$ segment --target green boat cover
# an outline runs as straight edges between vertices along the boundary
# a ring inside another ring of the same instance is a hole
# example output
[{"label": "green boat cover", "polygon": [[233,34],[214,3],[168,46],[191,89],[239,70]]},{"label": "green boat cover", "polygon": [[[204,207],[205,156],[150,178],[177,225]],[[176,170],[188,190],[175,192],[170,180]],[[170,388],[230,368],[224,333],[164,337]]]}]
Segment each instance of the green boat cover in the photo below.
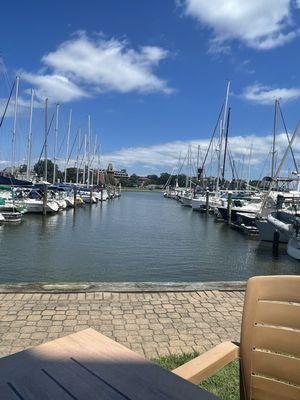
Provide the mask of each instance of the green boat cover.
[{"label": "green boat cover", "polygon": [[11,186],[7,185],[0,185],[0,190],[7,190],[5,191],[9,190],[10,191],[11,190]]}]

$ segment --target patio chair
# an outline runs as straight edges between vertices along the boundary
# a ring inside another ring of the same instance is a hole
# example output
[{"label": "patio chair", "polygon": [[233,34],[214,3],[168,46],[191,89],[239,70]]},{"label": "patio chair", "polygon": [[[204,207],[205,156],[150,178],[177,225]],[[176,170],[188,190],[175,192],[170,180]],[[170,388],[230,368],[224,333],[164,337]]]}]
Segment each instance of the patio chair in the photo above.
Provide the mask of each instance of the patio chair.
[{"label": "patio chair", "polygon": [[240,361],[240,387],[241,399],[248,400],[300,400],[300,276],[261,276],[248,279],[242,320],[240,345],[229,342],[225,342],[201,355],[172,371],[172,372],[193,383],[198,384],[224,366],[238,357]]}]

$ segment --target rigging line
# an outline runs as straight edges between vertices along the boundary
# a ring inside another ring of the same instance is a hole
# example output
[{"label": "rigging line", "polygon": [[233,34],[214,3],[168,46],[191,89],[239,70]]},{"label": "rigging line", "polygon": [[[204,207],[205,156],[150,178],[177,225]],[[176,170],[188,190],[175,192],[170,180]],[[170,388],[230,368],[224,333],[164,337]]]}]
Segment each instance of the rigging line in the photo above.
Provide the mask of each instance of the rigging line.
[{"label": "rigging line", "polygon": [[84,136],[81,141],[81,144],[79,148],[78,155],[75,161],[74,162],[74,168],[76,167],[80,157],[80,152],[82,148],[84,141]]},{"label": "rigging line", "polygon": [[[94,161],[96,154],[97,153],[95,153],[92,158],[91,161],[90,165],[91,165],[90,169],[93,169],[95,168],[92,168],[92,165]],[[96,152],[99,150],[99,146],[97,146]]]},{"label": "rigging line", "polygon": [[228,143],[228,138],[229,128],[231,112],[231,107],[229,107],[227,114],[226,128],[225,139],[224,157],[223,160],[222,177],[222,178],[224,181],[225,173],[226,159]]},{"label": "rigging line", "polygon": [[68,166],[69,161],[75,145],[77,137],[78,137],[78,129],[74,139],[71,149],[71,150],[68,157],[66,165],[67,164]]},{"label": "rigging line", "polygon": [[[281,117],[284,127],[288,142],[289,145],[290,143],[290,139],[286,125],[284,116],[279,102],[278,100],[278,104]],[[292,147],[290,147],[290,149],[294,164],[297,174],[299,173],[298,168],[294,154]]]},{"label": "rigging line", "polygon": [[267,156],[264,162],[263,167],[259,176],[258,182],[259,181],[261,181],[263,175],[266,168],[267,163],[269,162],[269,158],[271,154],[271,151],[270,151]]},{"label": "rigging line", "polygon": [[[64,135],[58,151],[57,156],[57,157],[59,156],[62,149],[62,147],[64,144],[67,137],[68,129],[68,125],[66,131]],[[65,120],[64,122],[66,122]]]},{"label": "rigging line", "polygon": [[235,179],[235,175],[234,164],[230,153],[229,152],[228,150],[228,156],[230,164],[232,175],[233,179]]},{"label": "rigging line", "polygon": [[12,96],[16,81],[14,81],[13,85],[10,92],[6,105],[3,113],[2,116],[0,123],[0,129],[1,129],[6,113],[8,108],[11,97]]},{"label": "rigging line", "polygon": [[188,153],[187,153],[179,169],[178,170],[177,177],[181,172],[182,170],[184,165],[187,158]]},{"label": "rigging line", "polygon": [[[233,163],[234,168],[236,177],[238,180],[240,179],[238,173],[237,174],[237,169],[235,163]],[[234,158],[233,158],[231,150],[229,144],[228,145],[228,153],[230,156],[232,160],[233,162],[234,160]]]},{"label": "rigging line", "polygon": [[38,161],[38,163],[41,159],[42,155],[43,154],[46,142],[47,139],[52,125],[54,118],[55,114],[55,110],[54,112],[51,119],[48,130],[47,131],[46,135],[42,148]]},{"label": "rigging line", "polygon": [[223,103],[219,113],[217,121],[214,128],[212,136],[210,140],[209,145],[204,158],[202,165],[202,173],[204,173],[204,168],[210,149],[211,146],[214,138],[214,136],[219,125],[219,123],[224,107],[224,103]]}]

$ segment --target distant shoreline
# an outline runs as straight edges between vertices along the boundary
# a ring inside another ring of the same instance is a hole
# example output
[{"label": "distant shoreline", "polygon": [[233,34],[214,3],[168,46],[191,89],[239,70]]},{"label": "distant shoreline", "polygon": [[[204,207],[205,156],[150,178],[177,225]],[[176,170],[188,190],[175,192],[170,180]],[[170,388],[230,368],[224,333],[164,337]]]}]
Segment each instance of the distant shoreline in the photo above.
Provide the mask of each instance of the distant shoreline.
[{"label": "distant shoreline", "polygon": [[162,193],[163,192],[162,189],[150,189],[152,190],[144,188],[139,189],[139,188],[122,187],[121,192],[158,192]]}]

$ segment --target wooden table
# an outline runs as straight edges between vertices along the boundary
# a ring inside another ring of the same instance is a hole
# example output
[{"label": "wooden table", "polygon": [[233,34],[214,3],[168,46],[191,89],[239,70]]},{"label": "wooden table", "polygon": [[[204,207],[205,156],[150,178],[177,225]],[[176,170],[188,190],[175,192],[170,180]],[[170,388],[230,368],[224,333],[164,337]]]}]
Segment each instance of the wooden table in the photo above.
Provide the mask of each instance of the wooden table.
[{"label": "wooden table", "polygon": [[150,362],[130,350],[92,329],[88,329],[53,341],[4,358],[0,359],[0,400],[45,400],[49,399],[58,400],[88,400],[92,399],[111,400],[180,400],[213,400],[217,397]]}]

